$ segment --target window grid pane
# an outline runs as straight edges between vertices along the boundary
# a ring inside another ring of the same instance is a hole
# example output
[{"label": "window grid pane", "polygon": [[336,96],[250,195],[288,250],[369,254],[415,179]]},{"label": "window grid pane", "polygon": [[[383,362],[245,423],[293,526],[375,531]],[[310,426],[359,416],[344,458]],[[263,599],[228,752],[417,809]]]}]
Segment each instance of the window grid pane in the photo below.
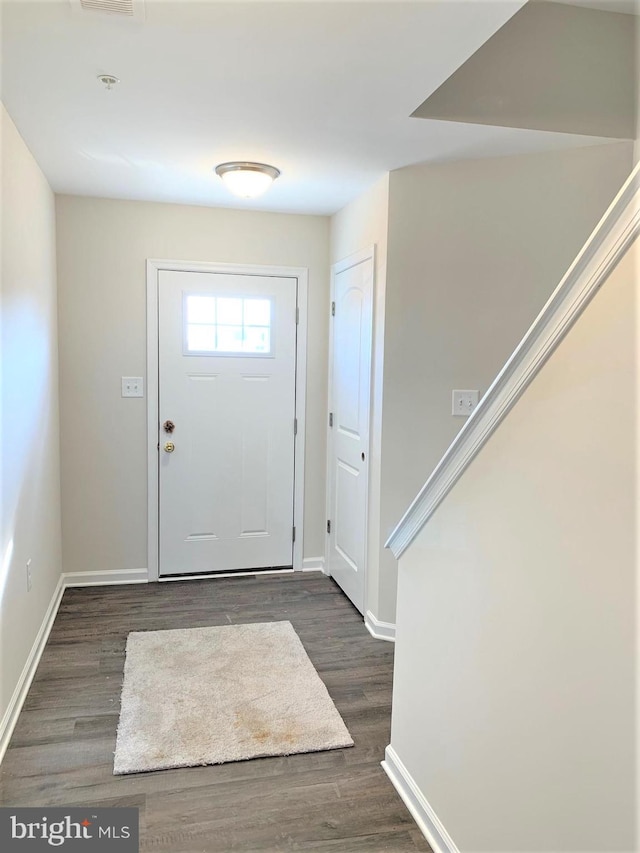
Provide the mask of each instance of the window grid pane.
[{"label": "window grid pane", "polygon": [[192,295],[188,297],[187,306],[187,315],[189,324],[216,324],[216,298],[208,296],[198,296]]},{"label": "window grid pane", "polygon": [[191,351],[215,351],[216,347],[216,327],[212,325],[188,325],[188,349]]},{"label": "window grid pane", "polygon": [[271,304],[270,300],[262,299],[248,299],[244,301],[244,326],[271,326],[270,314]]},{"label": "window grid pane", "polygon": [[248,352],[270,352],[270,327],[246,326],[244,336],[244,350]]},{"label": "window grid pane", "polygon": [[262,298],[219,297],[188,295],[186,309],[187,319],[186,334],[187,352],[267,354],[271,353],[271,300]]}]

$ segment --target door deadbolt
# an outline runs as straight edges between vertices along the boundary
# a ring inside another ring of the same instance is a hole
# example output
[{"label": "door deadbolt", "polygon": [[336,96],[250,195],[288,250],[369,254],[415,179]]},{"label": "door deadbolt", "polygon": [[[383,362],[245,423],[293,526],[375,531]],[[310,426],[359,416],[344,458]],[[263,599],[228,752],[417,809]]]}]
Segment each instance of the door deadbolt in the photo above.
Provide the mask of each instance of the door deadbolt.
[{"label": "door deadbolt", "polygon": [[364,463],[366,456],[365,458],[365,454],[363,451],[361,454],[361,459]]},{"label": "door deadbolt", "polygon": [[175,428],[175,424],[170,420],[166,420],[163,425],[164,432],[169,433],[169,434],[173,432]]},{"label": "door deadbolt", "polygon": [[166,442],[164,446],[164,448],[165,452],[170,453],[174,452],[175,448],[175,444],[172,442]]}]

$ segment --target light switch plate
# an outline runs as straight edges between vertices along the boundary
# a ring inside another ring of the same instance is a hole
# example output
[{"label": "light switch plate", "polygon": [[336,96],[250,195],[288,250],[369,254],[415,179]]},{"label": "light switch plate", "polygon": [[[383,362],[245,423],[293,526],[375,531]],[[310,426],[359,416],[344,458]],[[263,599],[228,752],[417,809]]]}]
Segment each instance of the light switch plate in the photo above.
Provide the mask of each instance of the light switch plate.
[{"label": "light switch plate", "polygon": [[453,390],[452,395],[452,415],[467,417],[471,414],[478,404],[479,394],[478,390]]},{"label": "light switch plate", "polygon": [[121,392],[121,397],[136,397],[140,398],[144,396],[143,377],[122,377]]}]

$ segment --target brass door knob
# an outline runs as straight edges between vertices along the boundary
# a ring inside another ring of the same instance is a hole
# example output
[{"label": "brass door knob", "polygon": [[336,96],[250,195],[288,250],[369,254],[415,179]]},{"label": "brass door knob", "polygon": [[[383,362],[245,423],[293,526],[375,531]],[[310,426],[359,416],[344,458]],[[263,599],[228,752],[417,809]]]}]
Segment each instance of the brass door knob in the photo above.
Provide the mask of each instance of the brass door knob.
[{"label": "brass door knob", "polygon": [[174,452],[175,448],[175,444],[172,442],[166,442],[164,446],[164,448],[165,452],[170,453]]}]

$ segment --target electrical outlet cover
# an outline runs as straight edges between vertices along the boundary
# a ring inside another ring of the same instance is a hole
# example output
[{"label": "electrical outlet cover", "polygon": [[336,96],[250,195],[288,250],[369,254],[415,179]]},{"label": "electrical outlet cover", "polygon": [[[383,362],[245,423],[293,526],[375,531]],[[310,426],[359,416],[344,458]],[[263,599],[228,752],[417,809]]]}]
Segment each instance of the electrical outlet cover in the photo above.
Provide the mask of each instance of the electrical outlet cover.
[{"label": "electrical outlet cover", "polygon": [[140,398],[144,396],[143,383],[143,377],[121,377],[121,397],[136,397]]},{"label": "electrical outlet cover", "polygon": [[478,390],[454,390],[452,393],[452,415],[467,417],[471,414],[478,404],[479,394]]}]

